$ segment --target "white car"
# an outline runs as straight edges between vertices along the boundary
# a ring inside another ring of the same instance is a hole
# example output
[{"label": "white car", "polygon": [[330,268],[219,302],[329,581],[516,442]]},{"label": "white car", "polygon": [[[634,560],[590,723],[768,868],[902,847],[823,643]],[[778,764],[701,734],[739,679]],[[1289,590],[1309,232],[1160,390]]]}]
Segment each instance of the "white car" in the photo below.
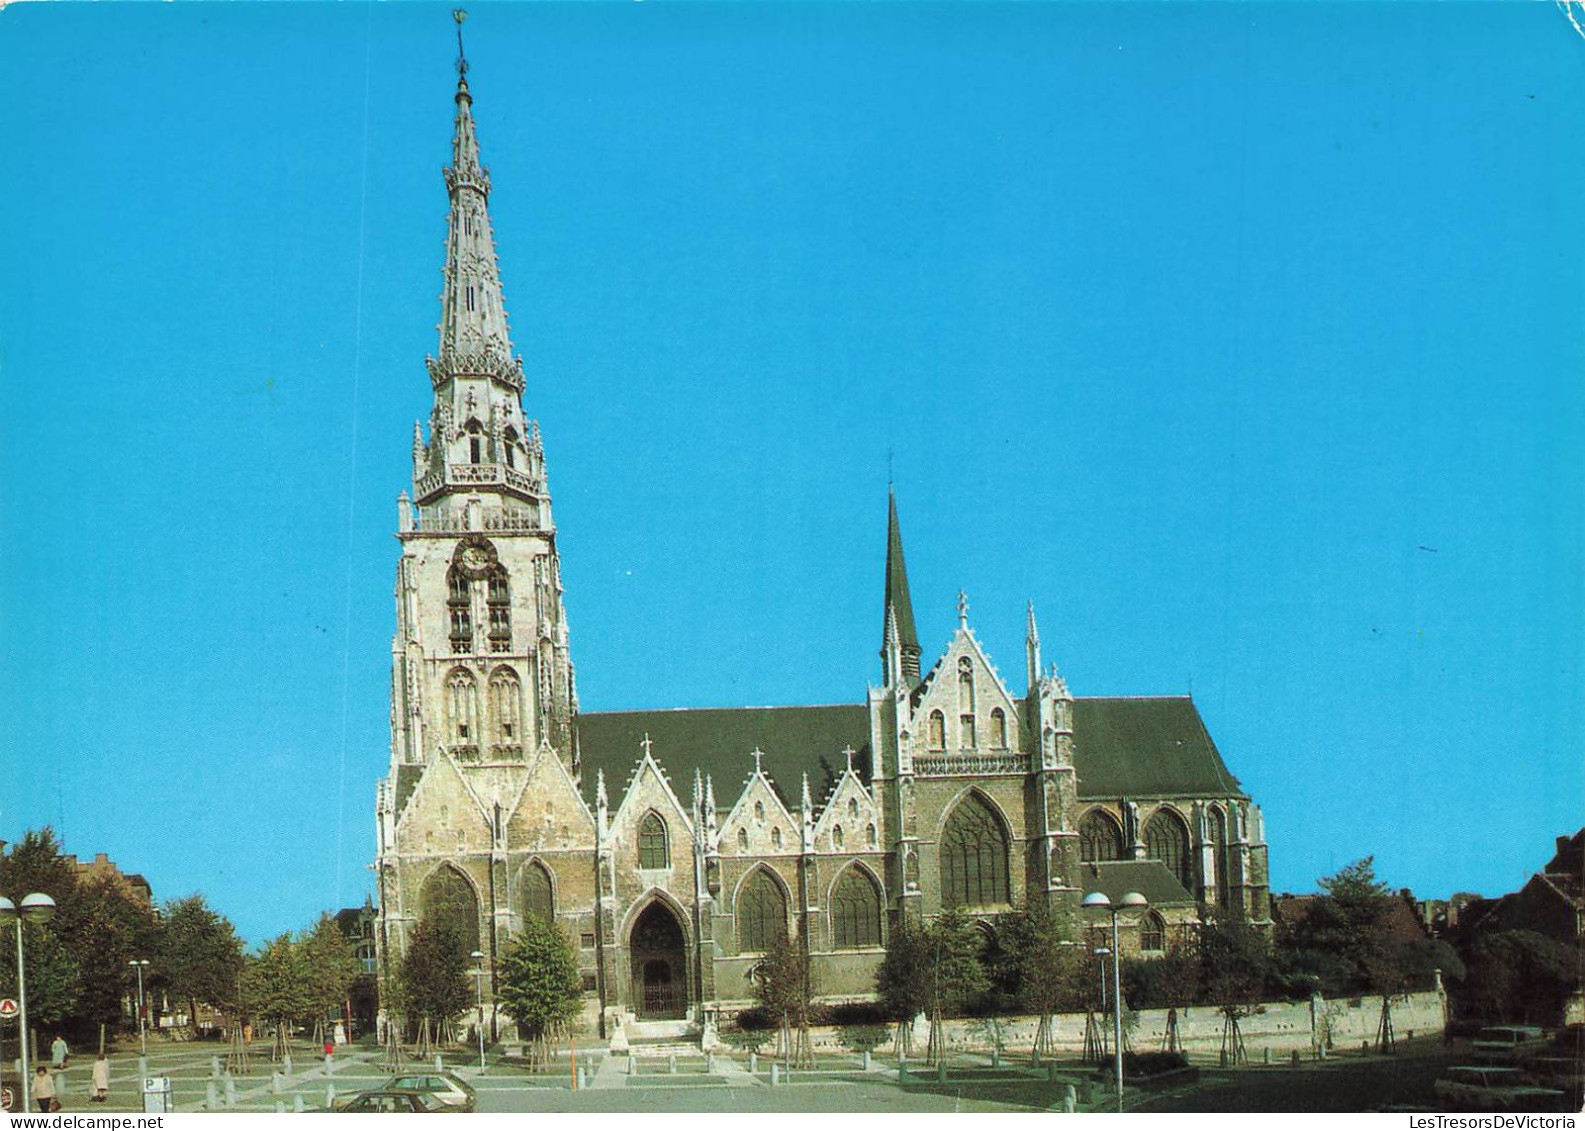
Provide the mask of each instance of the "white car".
[{"label": "white car", "polygon": [[397,1075],[381,1085],[381,1090],[408,1090],[422,1092],[435,1096],[447,1107],[470,1112],[474,1110],[475,1094],[473,1089],[453,1074],[444,1072],[426,1072]]},{"label": "white car", "polygon": [[1454,1112],[1479,1111],[1503,1112],[1563,1111],[1564,1093],[1558,1089],[1535,1087],[1525,1083],[1519,1069],[1503,1066],[1471,1065],[1448,1068],[1444,1076],[1435,1081],[1433,1089],[1438,1101],[1445,1110]]}]

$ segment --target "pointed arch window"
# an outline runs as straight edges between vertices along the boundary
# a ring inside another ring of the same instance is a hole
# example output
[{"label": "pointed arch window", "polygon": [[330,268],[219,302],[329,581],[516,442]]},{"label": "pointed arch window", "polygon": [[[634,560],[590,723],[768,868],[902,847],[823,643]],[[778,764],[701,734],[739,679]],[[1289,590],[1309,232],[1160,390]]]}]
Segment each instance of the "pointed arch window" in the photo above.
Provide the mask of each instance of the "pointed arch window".
[{"label": "pointed arch window", "polygon": [[1166,808],[1156,812],[1146,824],[1144,839],[1147,857],[1161,861],[1187,891],[1193,891],[1193,880],[1189,833],[1186,825],[1176,813]]},{"label": "pointed arch window", "polygon": [[459,870],[451,866],[442,866],[424,882],[420,897],[421,918],[427,923],[457,931],[466,950],[471,951],[479,948],[480,942],[478,903],[472,886]]},{"label": "pointed arch window", "polygon": [[1225,909],[1231,905],[1231,858],[1229,850],[1228,824],[1225,812],[1219,808],[1212,808],[1211,813],[1212,834],[1214,845],[1215,884],[1218,904]]},{"label": "pointed arch window", "polygon": [[872,823],[867,826],[867,843],[870,848],[875,848],[878,844],[878,835],[876,826]]},{"label": "pointed arch window", "polygon": [[765,952],[777,941],[787,938],[787,913],[786,900],[779,886],[762,870],[756,870],[745,882],[738,897],[736,910],[740,952]]},{"label": "pointed arch window", "polygon": [[447,682],[448,706],[454,741],[461,743],[471,743],[478,740],[476,683],[468,672],[459,669],[453,672]]},{"label": "pointed arch window", "polygon": [[958,661],[959,712],[963,714],[972,714],[975,709],[974,682],[972,664],[966,656]]},{"label": "pointed arch window", "polygon": [[842,876],[833,889],[832,898],[832,912],[835,947],[840,950],[877,947],[881,945],[881,902],[879,889],[874,880],[862,869],[852,866]]},{"label": "pointed arch window", "polygon": [[452,565],[447,574],[447,603],[452,651],[456,653],[469,652],[472,646],[471,597],[469,578],[458,568]]},{"label": "pointed arch window", "polygon": [[1165,950],[1165,922],[1161,915],[1154,911],[1148,911],[1141,923],[1140,930],[1140,949],[1146,952],[1160,952]]},{"label": "pointed arch window", "polygon": [[741,852],[747,852],[749,844],[749,840],[747,830],[743,828],[739,828],[737,835],[737,841],[738,847]]},{"label": "pointed arch window", "polygon": [[520,707],[520,683],[514,671],[509,668],[500,668],[492,676],[490,682],[491,712],[498,736],[504,743],[517,743],[521,739],[519,719]]},{"label": "pointed arch window", "polygon": [[771,831],[771,840],[773,848],[780,849],[782,846],[782,833],[779,827],[773,827]]},{"label": "pointed arch window", "polygon": [[515,451],[518,441],[518,436],[515,428],[509,427],[505,431],[503,436],[504,444],[504,455],[506,466],[510,468],[515,468]]},{"label": "pointed arch window", "polygon": [[856,820],[859,815],[859,804],[856,798],[850,798],[847,806],[849,817]]},{"label": "pointed arch window", "polygon": [[839,850],[843,848],[844,842],[844,833],[841,825],[836,825],[833,829],[832,838],[834,847]]},{"label": "pointed arch window", "polygon": [[990,726],[991,730],[990,737],[992,747],[998,750],[1004,750],[1008,748],[1007,722],[1004,711],[1000,707],[992,709]]},{"label": "pointed arch window", "polygon": [[488,632],[491,652],[510,652],[511,634],[510,603],[510,588],[508,574],[504,567],[497,564],[487,577]]},{"label": "pointed arch window", "polygon": [[554,923],[554,890],[551,875],[543,863],[534,860],[525,871],[523,877],[523,905],[525,913],[536,916],[546,923]]},{"label": "pointed arch window", "polygon": [[940,848],[943,904],[948,907],[980,907],[1006,904],[1009,900],[1009,837],[999,817],[981,796],[972,792],[958,804],[947,821]]},{"label": "pointed arch window", "polygon": [[928,747],[934,751],[940,751],[945,749],[945,722],[944,715],[940,710],[931,711],[928,724]]},{"label": "pointed arch window", "polygon": [[639,824],[638,857],[639,867],[645,869],[663,869],[669,867],[669,854],[668,831],[665,823],[657,813],[650,811]]},{"label": "pointed arch window", "polygon": [[1079,824],[1081,856],[1082,861],[1108,861],[1123,859],[1123,841],[1121,827],[1104,811],[1097,809],[1086,814]]}]

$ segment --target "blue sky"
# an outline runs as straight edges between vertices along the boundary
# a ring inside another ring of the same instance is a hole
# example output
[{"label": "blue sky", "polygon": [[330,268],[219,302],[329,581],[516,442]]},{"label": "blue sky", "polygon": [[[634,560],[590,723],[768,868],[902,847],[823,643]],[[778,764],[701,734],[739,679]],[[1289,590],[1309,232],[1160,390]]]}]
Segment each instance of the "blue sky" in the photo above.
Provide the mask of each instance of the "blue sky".
[{"label": "blue sky", "polygon": [[[1078,694],[1192,693],[1226,759],[1267,814],[1274,888],[1295,890],[1369,852],[1386,880],[1425,895],[1513,889],[1584,816],[1585,218],[1575,199],[1585,171],[1585,44],[1553,5],[647,5],[475,5],[466,33],[508,308],[546,448],[584,708],[859,701],[877,675],[888,452],[891,456],[926,662],[950,635],[962,586],[978,636],[1021,692],[1023,603],[1036,602],[1045,649]],[[255,941],[369,891],[374,782],[385,770],[396,494],[409,484],[411,424],[430,410],[423,356],[435,348],[456,47],[444,5],[16,5],[0,10],[0,420],[0,838],[50,821],[78,854],[106,851],[168,898],[201,889]]]}]

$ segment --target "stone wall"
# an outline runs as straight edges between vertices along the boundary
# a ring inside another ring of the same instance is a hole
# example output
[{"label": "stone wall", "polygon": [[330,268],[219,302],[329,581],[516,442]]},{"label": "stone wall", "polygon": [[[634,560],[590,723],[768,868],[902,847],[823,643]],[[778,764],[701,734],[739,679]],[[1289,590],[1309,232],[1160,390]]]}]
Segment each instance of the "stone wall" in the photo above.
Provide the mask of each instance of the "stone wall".
[{"label": "stone wall", "polygon": [[[1374,1044],[1381,1016],[1380,997],[1266,1003],[1239,1022],[1248,1058],[1259,1061],[1265,1049],[1283,1057],[1295,1050],[1307,1053],[1322,1045],[1337,1049],[1358,1048],[1362,1041]],[[944,1022],[946,1046],[952,1051],[989,1053],[998,1043],[1009,1056],[1027,1055],[1033,1046],[1039,1018],[1031,1016],[996,1019],[955,1019]],[[1391,1011],[1395,1035],[1401,1040],[1444,1032],[1447,999],[1442,992],[1428,991],[1393,998]],[[1215,1055],[1220,1051],[1225,1019],[1213,1006],[1198,1006],[1177,1011],[1180,1043],[1190,1054]],[[1145,1010],[1124,1016],[1126,1049],[1144,1052],[1164,1049],[1168,1010]],[[1072,1056],[1083,1052],[1086,1019],[1083,1014],[1058,1014],[1054,1034],[1059,1055]],[[834,1053],[847,1050],[842,1027],[824,1026],[810,1030],[815,1050]],[[929,1040],[930,1024],[923,1017],[915,1022],[911,1045],[920,1056]],[[892,1037],[889,1033],[884,1049],[890,1052]],[[1104,1020],[1110,1033],[1110,1016]]]}]

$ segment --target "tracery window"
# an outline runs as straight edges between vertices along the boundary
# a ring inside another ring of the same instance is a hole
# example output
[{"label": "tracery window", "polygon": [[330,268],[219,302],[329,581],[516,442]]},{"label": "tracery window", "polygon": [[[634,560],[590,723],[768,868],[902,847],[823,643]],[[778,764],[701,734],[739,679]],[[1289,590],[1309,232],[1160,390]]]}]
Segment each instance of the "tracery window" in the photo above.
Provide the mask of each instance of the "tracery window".
[{"label": "tracery window", "polygon": [[936,710],[929,715],[928,736],[928,745],[931,750],[939,751],[945,749],[945,724],[943,712]]},{"label": "tracery window", "polygon": [[1154,911],[1148,911],[1140,925],[1140,947],[1142,951],[1165,951],[1165,922],[1161,915]]},{"label": "tracery window", "polygon": [[511,669],[503,668],[496,671],[491,677],[490,686],[492,713],[499,737],[506,742],[516,742],[520,739],[519,722],[520,684],[516,675]]},{"label": "tracery window", "polygon": [[477,718],[476,685],[472,676],[465,671],[457,670],[450,677],[447,684],[450,716],[455,740],[459,742],[472,742],[477,740]]},{"label": "tracery window", "polygon": [[832,915],[836,949],[855,949],[881,946],[881,901],[879,889],[868,873],[858,867],[851,867],[843,875],[832,891]]},{"label": "tracery window", "polygon": [[1095,809],[1086,814],[1079,824],[1081,855],[1082,861],[1106,861],[1122,859],[1124,855],[1121,827],[1103,810]]},{"label": "tracery window", "polygon": [[779,886],[762,870],[756,870],[745,882],[738,896],[736,912],[740,952],[763,952],[769,950],[774,941],[787,938],[787,911],[785,898]]},{"label": "tracery window", "polygon": [[960,802],[947,821],[940,848],[943,905],[976,907],[1006,904],[1009,898],[1009,837],[1000,819],[980,795],[971,793]]},{"label": "tracery window", "polygon": [[1223,909],[1231,905],[1231,864],[1226,813],[1221,808],[1212,808],[1211,813],[1212,834],[1214,845],[1214,861],[1217,902]]},{"label": "tracery window", "polygon": [[454,565],[447,572],[447,602],[452,650],[458,653],[470,651],[472,646],[471,598],[469,578]]},{"label": "tracery window", "polygon": [[422,918],[430,924],[446,923],[461,931],[464,946],[470,951],[479,948],[479,909],[473,887],[457,868],[443,865],[426,880],[421,891],[420,902]]},{"label": "tracery window", "polygon": [[1004,750],[1008,748],[1007,726],[1006,717],[1004,711],[998,707],[991,712],[991,731],[990,738],[992,747],[998,750]]},{"label": "tracery window", "polygon": [[1193,879],[1189,832],[1183,820],[1172,810],[1162,809],[1156,812],[1146,824],[1144,840],[1147,857],[1161,861],[1187,891],[1192,891]]},{"label": "tracery window", "polygon": [[664,821],[652,810],[640,822],[638,853],[640,869],[660,869],[669,867],[669,850],[667,829]]},{"label": "tracery window", "polygon": [[510,623],[510,589],[508,576],[505,568],[498,565],[490,573],[487,580],[487,603],[489,622],[488,630],[491,651],[496,652],[510,651],[511,628]]},{"label": "tracery window", "polygon": [[536,861],[529,865],[523,875],[523,903],[525,912],[536,916],[546,923],[554,923],[554,907],[553,886],[550,874],[542,862]]}]

